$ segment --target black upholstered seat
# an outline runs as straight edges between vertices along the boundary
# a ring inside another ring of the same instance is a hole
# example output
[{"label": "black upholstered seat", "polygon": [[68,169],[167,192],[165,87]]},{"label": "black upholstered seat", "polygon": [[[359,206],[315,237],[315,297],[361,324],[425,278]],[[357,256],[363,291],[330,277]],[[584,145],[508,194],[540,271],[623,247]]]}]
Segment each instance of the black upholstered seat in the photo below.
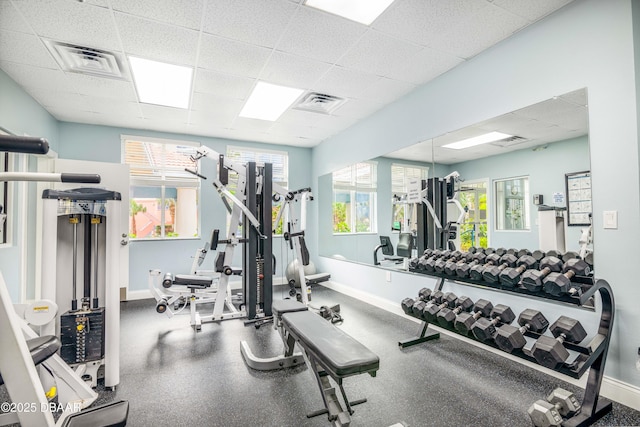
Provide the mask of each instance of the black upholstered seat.
[{"label": "black upholstered seat", "polygon": [[309,353],[335,378],[339,378],[364,373],[375,374],[379,367],[379,357],[362,344],[343,331],[316,314],[309,311],[287,312],[282,315],[284,327],[297,341]]}]

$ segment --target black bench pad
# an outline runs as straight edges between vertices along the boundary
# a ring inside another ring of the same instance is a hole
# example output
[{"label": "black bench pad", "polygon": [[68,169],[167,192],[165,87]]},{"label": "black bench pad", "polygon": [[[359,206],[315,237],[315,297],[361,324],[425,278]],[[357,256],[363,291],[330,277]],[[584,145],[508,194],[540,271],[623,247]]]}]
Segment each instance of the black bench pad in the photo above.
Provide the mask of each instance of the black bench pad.
[{"label": "black bench pad", "polygon": [[285,299],[283,300],[274,300],[272,303],[272,311],[274,315],[280,317],[282,314],[290,312],[306,311],[309,309],[305,305],[295,300],[291,299]]},{"label": "black bench pad", "polygon": [[[35,366],[39,364],[57,352],[61,345],[60,340],[55,336],[43,336],[27,340],[26,343]],[[1,386],[4,382],[1,375],[0,376],[0,384]]]},{"label": "black bench pad", "polygon": [[179,274],[175,276],[173,284],[178,285],[182,285],[187,286],[192,285],[209,287],[212,283],[213,279],[207,276],[189,275],[185,275]]},{"label": "black bench pad", "polygon": [[64,420],[62,427],[94,427],[98,426],[111,427],[124,427],[127,423],[129,409],[129,405],[127,401],[118,401],[105,404],[100,406],[89,408],[77,413],[74,413]]},{"label": "black bench pad", "polygon": [[312,353],[321,365],[335,378],[339,378],[362,373],[373,373],[379,369],[379,357],[362,344],[343,331],[316,314],[309,311],[299,311],[282,314],[282,319],[285,327],[307,351]]}]

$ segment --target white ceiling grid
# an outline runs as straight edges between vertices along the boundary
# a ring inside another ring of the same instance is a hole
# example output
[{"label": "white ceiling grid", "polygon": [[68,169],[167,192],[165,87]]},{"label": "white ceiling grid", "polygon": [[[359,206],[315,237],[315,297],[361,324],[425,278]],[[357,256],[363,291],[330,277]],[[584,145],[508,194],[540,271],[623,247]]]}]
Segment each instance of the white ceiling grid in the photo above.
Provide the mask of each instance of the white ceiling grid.
[{"label": "white ceiling grid", "polygon": [[[301,0],[1,0],[0,5],[0,67],[52,114],[60,120],[310,147],[343,130],[416,88],[563,6],[572,0],[397,0],[369,27],[304,5]],[[195,67],[190,106],[187,110],[149,105],[138,102],[126,59],[127,55]],[[329,115],[289,110],[276,122],[239,118],[238,113],[258,80],[324,93],[348,100]],[[50,40],[110,51],[118,57],[125,72],[124,80],[107,79],[62,71],[44,44]]]}]

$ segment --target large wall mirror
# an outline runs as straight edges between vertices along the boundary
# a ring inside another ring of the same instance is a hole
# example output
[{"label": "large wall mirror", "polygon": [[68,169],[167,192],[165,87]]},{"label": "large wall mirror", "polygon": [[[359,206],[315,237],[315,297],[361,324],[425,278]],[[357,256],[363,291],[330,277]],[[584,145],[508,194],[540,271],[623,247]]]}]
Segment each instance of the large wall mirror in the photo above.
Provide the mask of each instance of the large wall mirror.
[{"label": "large wall mirror", "polygon": [[[377,258],[385,259],[392,265],[399,265],[398,248],[405,255],[407,247],[403,242],[406,233],[415,233],[417,219],[410,203],[405,203],[417,180],[434,177],[444,177],[456,171],[460,176],[458,197],[463,211],[451,204],[448,215],[449,220],[461,219],[456,246],[465,249],[470,246],[543,249],[549,244],[540,233],[547,234],[546,216],[564,217],[566,225],[554,227],[562,230],[565,250],[578,251],[583,227],[571,226],[566,209],[568,200],[567,175],[590,170],[587,89],[579,89],[477,124],[426,140],[378,158],[370,159],[320,177],[318,187],[319,213],[319,255],[373,264],[375,247],[380,246]],[[459,142],[489,134],[497,138],[491,142],[474,145]],[[590,201],[578,202],[582,211],[590,209]],[[390,244],[395,259],[387,255]],[[467,148],[452,148],[461,145]]]}]

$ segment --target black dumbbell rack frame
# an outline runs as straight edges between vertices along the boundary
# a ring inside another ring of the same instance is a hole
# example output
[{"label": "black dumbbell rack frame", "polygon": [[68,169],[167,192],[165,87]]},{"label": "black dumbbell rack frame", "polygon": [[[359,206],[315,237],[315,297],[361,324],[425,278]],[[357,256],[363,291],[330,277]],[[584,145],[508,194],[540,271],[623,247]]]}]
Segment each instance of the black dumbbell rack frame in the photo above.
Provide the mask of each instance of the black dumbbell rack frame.
[{"label": "black dumbbell rack frame", "polygon": [[[599,395],[601,387],[614,317],[614,299],[610,285],[604,280],[586,276],[573,276],[572,283],[582,291],[576,296],[567,295],[555,296],[541,292],[532,292],[524,288],[506,286],[502,284],[449,276],[435,272],[415,271],[424,274],[438,278],[434,291],[441,290],[446,280],[450,280],[464,284],[496,289],[510,293],[521,294],[538,298],[557,301],[594,309],[594,296],[597,291],[600,295],[602,307],[598,331],[588,344],[582,345],[565,342],[563,344],[567,349],[578,353],[577,358],[569,364],[563,364],[557,371],[572,378],[580,379],[588,369],[589,375],[580,412],[564,421],[562,425],[567,427],[588,426],[594,423],[612,410],[612,401]],[[440,334],[436,331],[428,330],[429,322],[422,319],[420,336],[398,342],[399,346],[403,348],[439,338]],[[536,363],[528,348],[514,351],[511,355]],[[464,335],[455,329],[452,324],[446,327],[436,324],[440,328],[445,329],[479,342],[472,333]],[[537,339],[541,334],[526,331],[525,335]],[[495,348],[499,348],[492,340],[482,344]]]}]

